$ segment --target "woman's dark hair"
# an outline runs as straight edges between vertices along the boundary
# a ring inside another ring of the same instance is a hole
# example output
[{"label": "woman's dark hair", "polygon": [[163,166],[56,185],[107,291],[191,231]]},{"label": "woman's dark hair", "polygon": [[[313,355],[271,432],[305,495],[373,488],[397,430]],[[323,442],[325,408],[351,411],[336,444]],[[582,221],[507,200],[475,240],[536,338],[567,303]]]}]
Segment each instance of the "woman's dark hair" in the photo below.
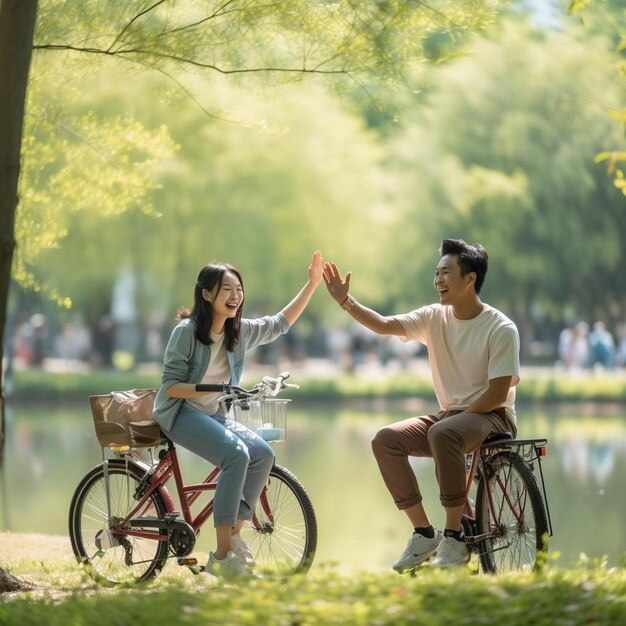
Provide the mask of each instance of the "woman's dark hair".
[{"label": "woman's dark hair", "polygon": [[439,252],[441,257],[450,254],[457,255],[462,278],[469,272],[473,272],[476,274],[475,287],[476,294],[480,293],[488,268],[488,256],[486,251],[482,245],[478,244],[467,244],[464,240],[448,239],[443,239]]},{"label": "woman's dark hair", "polygon": [[[210,337],[213,320],[213,310],[212,303],[203,298],[201,290],[205,289],[212,293],[217,292],[222,284],[223,278],[226,272],[232,272],[237,276],[243,290],[243,280],[239,271],[231,265],[224,263],[209,263],[200,270],[194,290],[194,303],[191,310],[182,308],[178,312],[177,319],[194,319],[196,326],[196,336],[200,342],[210,346],[213,342]],[[235,317],[227,319],[225,325],[225,337],[227,350],[232,352],[238,344],[240,333],[243,301]]]}]

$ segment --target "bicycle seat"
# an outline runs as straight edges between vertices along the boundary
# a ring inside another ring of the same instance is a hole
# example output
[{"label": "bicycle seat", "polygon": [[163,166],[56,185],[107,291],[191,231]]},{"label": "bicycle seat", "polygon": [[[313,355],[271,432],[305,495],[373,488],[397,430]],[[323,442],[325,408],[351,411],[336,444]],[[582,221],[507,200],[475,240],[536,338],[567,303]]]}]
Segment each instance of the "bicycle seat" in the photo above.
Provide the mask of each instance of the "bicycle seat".
[{"label": "bicycle seat", "polygon": [[507,431],[508,432],[492,433],[484,440],[482,445],[488,444],[492,444],[501,441],[512,440],[513,436],[511,432]]}]

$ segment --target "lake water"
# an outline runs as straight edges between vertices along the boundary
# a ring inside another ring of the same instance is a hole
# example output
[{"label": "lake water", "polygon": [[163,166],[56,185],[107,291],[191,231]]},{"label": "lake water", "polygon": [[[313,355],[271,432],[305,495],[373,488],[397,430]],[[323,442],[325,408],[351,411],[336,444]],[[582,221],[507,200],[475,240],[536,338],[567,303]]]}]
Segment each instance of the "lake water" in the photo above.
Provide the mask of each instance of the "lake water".
[{"label": "lake water", "polygon": [[[411,530],[405,515],[396,510],[383,484],[369,447],[371,438],[381,425],[434,409],[421,403],[318,406],[294,403],[290,413],[287,442],[275,445],[279,463],[290,468],[302,480],[312,499],[318,519],[319,536],[316,563],[337,562],[342,569],[384,570],[401,554]],[[555,565],[566,567],[577,562],[582,552],[592,559],[607,556],[612,565],[626,552],[626,407],[552,406],[548,408],[519,409],[519,437],[548,437],[548,454],[543,464],[554,531],[549,550],[561,553]],[[5,460],[0,472],[0,531],[67,535],[67,517],[72,494],[81,477],[101,460],[101,450],[95,438],[89,406],[48,407],[19,405],[9,406]],[[415,459],[413,465],[420,479],[427,509],[436,526],[443,521],[431,459]],[[207,466],[196,457],[181,450],[184,475],[189,482],[204,478]],[[196,549],[206,552],[212,548],[213,531],[202,532]]]}]

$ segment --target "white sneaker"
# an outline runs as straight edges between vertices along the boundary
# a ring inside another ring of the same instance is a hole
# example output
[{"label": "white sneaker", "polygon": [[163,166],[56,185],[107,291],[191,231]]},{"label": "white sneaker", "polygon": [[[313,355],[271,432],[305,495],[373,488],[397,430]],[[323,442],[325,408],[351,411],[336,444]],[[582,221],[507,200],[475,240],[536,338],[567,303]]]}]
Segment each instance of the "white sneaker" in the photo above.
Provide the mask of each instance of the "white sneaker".
[{"label": "white sneaker", "polygon": [[205,572],[213,575],[219,578],[230,579],[246,577],[251,577],[252,575],[246,568],[244,564],[240,559],[233,551],[229,551],[225,557],[221,560],[216,558],[213,552],[210,553],[208,561],[205,567]]},{"label": "white sneaker", "polygon": [[448,537],[444,536],[440,544],[435,558],[431,563],[432,566],[439,567],[452,567],[464,565],[470,561],[470,553],[464,541],[459,541],[452,537]]},{"label": "white sneaker", "polygon": [[249,547],[241,537],[239,532],[231,536],[231,548],[232,550],[246,566],[252,566],[256,565],[254,557]]},{"label": "white sneaker", "polygon": [[435,529],[435,537],[429,538],[415,532],[408,541],[406,548],[401,556],[392,566],[395,571],[402,571],[414,568],[429,558],[432,554],[436,552],[439,545],[443,538],[441,532]]}]

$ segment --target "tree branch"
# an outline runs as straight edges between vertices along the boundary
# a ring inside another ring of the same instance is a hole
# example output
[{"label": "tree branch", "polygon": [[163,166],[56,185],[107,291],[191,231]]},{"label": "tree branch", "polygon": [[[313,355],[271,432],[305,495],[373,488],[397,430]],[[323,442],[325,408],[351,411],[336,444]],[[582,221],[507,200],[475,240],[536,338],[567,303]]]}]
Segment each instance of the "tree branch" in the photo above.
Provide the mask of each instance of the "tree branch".
[{"label": "tree branch", "polygon": [[423,8],[431,11],[435,15],[439,16],[443,21],[448,23],[458,28],[459,28],[459,24],[450,19],[447,15],[440,10],[433,7],[427,2],[423,0],[412,0],[417,4]]},{"label": "tree branch", "polygon": [[130,28],[132,24],[144,15],[150,12],[163,3],[167,0],[158,0],[156,3],[135,15],[124,27],[116,37],[107,50],[110,52],[115,45],[121,38],[126,31]]},{"label": "tree branch", "polygon": [[205,108],[193,93],[179,80],[161,68],[155,67],[141,63],[141,61],[136,61],[151,70],[159,72],[169,80],[175,83],[179,89],[180,89],[184,92],[186,96],[190,98],[207,117],[214,119],[218,121],[248,128],[251,126],[239,121],[226,118],[211,112]]},{"label": "tree branch", "polygon": [[[242,8],[233,8],[227,11],[226,8],[236,0],[227,0],[211,14],[200,20],[161,32],[155,37],[160,38],[165,37],[179,32],[191,30],[213,19],[242,11]],[[130,27],[132,23],[164,2],[166,0],[161,0],[154,5],[143,11],[130,20],[111,45],[107,50],[111,51],[114,45],[120,40],[122,36]],[[266,9],[275,6],[280,3],[271,2],[260,8]]]},{"label": "tree branch", "polygon": [[310,69],[303,67],[265,67],[230,69],[225,69],[213,64],[204,63],[175,55],[162,53],[150,50],[134,49],[113,51],[106,49],[74,46],[67,44],[35,44],[32,49],[39,50],[66,50],[108,56],[120,56],[125,57],[133,55],[144,55],[173,61],[215,71],[224,75],[267,72],[288,73],[322,74],[329,75],[345,75],[349,73],[347,69],[329,70],[317,69],[327,61],[325,61]]},{"label": "tree branch", "polygon": [[233,9],[229,11],[225,10],[228,5],[232,4],[233,0],[227,0],[224,4],[217,9],[210,15],[196,22],[192,23],[176,28],[163,32],[158,36],[164,36],[184,30],[192,29],[198,26],[215,18],[235,12],[242,10],[240,9]]}]

